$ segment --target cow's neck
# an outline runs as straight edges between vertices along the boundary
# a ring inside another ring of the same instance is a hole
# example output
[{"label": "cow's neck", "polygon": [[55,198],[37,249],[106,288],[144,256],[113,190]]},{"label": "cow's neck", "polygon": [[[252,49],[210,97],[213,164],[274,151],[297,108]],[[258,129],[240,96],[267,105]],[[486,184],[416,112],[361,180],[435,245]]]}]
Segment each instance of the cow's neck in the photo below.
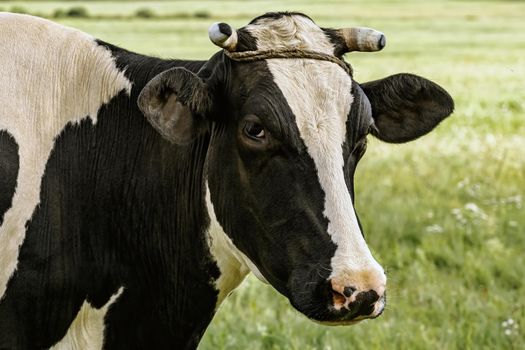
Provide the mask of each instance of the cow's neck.
[{"label": "cow's neck", "polygon": [[[217,265],[211,255],[207,235],[209,223],[205,205],[203,171],[209,136],[203,135],[188,146],[175,146],[166,141],[151,127],[138,109],[136,101],[144,85],[157,74],[173,67],[183,67],[196,72],[206,61],[163,60],[131,53],[113,46],[104,44],[112,51],[119,69],[123,70],[133,85],[130,98],[121,95],[114,103],[117,111],[131,108],[131,126],[124,125],[125,135],[121,135],[123,127],[122,121],[113,125],[121,137],[129,139],[129,145],[123,146],[122,158],[135,162],[133,173],[134,179],[125,180],[141,182],[140,194],[135,193],[147,208],[147,222],[141,222],[140,213],[129,213],[134,217],[125,218],[114,225],[123,225],[127,222],[135,222],[134,227],[139,226],[142,232],[134,232],[135,238],[127,236],[128,246],[132,247],[154,267],[152,271],[157,277],[152,280],[160,285],[148,286],[146,292],[152,294],[150,299],[158,299],[153,308],[169,314],[162,327],[168,327],[173,337],[172,342],[182,348],[195,347],[215,312],[218,291],[214,287],[213,281],[220,279]],[[108,322],[126,315],[116,315],[113,310],[105,317]],[[137,275],[149,273],[149,267],[141,267]],[[125,287],[119,303],[123,303],[129,289]],[[130,193],[124,187],[121,193]],[[149,237],[147,242],[139,237]],[[124,204],[131,199],[123,198]],[[140,305],[145,301],[136,300]],[[126,230],[121,226],[118,230]]]},{"label": "cow's neck", "polygon": [[[215,211],[210,197],[210,193],[205,175],[204,176],[201,183],[202,187],[202,194],[205,190],[205,209],[207,213],[203,215],[209,218],[207,229],[205,229],[205,239],[208,245],[210,255],[217,265],[220,271],[220,276],[210,276],[215,288],[218,292],[216,307],[218,307],[229,293],[235,289],[243,280],[251,270],[261,282],[268,283],[252,262],[239,250],[235,246],[223,229],[216,217]],[[132,100],[137,100],[133,94],[138,94],[143,86],[152,78],[157,74],[173,67],[184,67],[191,71],[196,72],[204,65],[205,61],[163,60],[155,59],[126,52],[125,59],[122,60],[117,57],[117,65],[126,70],[126,74],[134,75],[134,72],[140,72],[137,75],[144,79],[140,83],[134,79],[134,89],[132,92]],[[151,61],[147,64],[143,61],[147,59]],[[144,73],[145,68],[150,70]],[[139,90],[137,83],[142,87]]]}]

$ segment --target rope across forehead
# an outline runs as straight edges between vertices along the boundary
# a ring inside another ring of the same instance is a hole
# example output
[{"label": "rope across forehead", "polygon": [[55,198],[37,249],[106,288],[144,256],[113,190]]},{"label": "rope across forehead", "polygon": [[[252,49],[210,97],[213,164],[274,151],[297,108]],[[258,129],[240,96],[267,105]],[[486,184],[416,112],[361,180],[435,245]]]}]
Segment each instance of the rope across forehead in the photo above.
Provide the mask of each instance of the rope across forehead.
[{"label": "rope across forehead", "polygon": [[[224,53],[233,60],[243,62],[252,62],[262,60],[279,58],[280,59],[313,59],[331,62],[337,64],[352,77],[352,66],[334,54],[329,54],[312,50],[291,48],[247,51],[236,51],[238,46],[239,36],[236,30],[226,23],[215,23],[209,29],[209,36],[211,41],[216,45],[224,49]],[[338,56],[350,51],[376,51],[380,50],[385,46],[386,42],[385,36],[380,32],[369,28],[359,27],[354,28],[345,28],[334,30],[330,29],[324,30],[327,35],[340,40],[340,44],[338,48]]]},{"label": "rope across forehead", "polygon": [[245,51],[239,52],[231,52],[225,49],[224,52],[227,56],[233,60],[241,62],[252,62],[262,60],[279,58],[280,59],[313,59],[331,62],[337,64],[344,69],[347,74],[351,76],[354,74],[350,64],[332,55],[314,51],[306,50],[292,49],[270,50]]}]

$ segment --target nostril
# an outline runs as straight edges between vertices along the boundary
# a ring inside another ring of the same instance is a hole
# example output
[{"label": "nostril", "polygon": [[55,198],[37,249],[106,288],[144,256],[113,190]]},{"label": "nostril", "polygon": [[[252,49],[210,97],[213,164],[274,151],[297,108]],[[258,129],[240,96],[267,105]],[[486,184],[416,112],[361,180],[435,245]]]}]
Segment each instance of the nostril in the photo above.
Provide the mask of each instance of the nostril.
[{"label": "nostril", "polygon": [[345,296],[342,294],[334,290],[332,290],[333,302],[334,308],[335,306],[338,310],[339,309],[345,306],[347,300]]},{"label": "nostril", "polygon": [[345,297],[350,298],[352,295],[356,290],[356,288],[348,286],[344,288],[344,292],[343,293]]},{"label": "nostril", "polygon": [[355,295],[357,288],[350,286],[346,286],[339,284],[332,279],[330,282],[332,298],[333,304],[335,308],[339,310],[342,308],[348,308],[348,304],[353,300],[352,296]]},{"label": "nostril", "polygon": [[375,303],[375,302],[379,300],[379,296],[374,290],[370,290],[370,291],[358,293],[356,297],[356,301],[361,303],[363,305],[371,305]]}]

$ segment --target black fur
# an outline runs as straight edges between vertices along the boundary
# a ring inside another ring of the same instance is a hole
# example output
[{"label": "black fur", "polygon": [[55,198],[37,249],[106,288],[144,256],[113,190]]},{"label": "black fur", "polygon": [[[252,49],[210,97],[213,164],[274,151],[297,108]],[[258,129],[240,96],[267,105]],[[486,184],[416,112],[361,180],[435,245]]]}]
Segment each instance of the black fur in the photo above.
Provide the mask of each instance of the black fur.
[{"label": "black fur", "polygon": [[11,135],[10,135],[5,131],[0,131],[0,226],[2,225],[5,213],[11,206],[17,183],[17,177],[19,169],[19,164],[18,145]]},{"label": "black fur", "polygon": [[224,23],[220,23],[218,24],[219,30],[222,34],[224,34],[229,37],[232,33],[232,29],[228,24]]},{"label": "black fur", "polygon": [[329,38],[330,42],[334,47],[334,51],[333,54],[337,57],[341,59],[344,54],[348,52],[348,49],[346,44],[344,40],[340,35],[336,29],[328,28],[323,28],[324,34]]}]

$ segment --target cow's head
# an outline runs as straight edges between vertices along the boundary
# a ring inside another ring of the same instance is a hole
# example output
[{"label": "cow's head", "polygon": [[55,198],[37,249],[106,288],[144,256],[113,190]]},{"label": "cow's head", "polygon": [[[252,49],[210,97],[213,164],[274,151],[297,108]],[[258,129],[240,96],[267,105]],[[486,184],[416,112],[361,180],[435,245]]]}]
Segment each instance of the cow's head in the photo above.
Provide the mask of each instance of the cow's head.
[{"label": "cow's head", "polygon": [[343,324],[380,315],[385,305],[386,276],[383,269],[373,257],[365,242],[353,203],[354,195],[353,177],[356,165],[365,152],[367,136],[371,134],[387,142],[406,142],[426,134],[453,111],[453,101],[445,90],[427,79],[403,73],[361,85],[353,80],[350,68],[341,63],[342,55],[349,51],[374,51],[384,47],[384,35],[369,29],[322,29],[306,16],[295,13],[271,13],[257,18],[243,28],[236,30],[223,23],[210,27],[210,39],[224,50],[214,55],[196,75],[180,67],[161,73],[145,87],[139,99],[141,109],[158,131],[173,143],[186,144],[204,132],[211,135],[206,164],[207,180],[212,213],[238,252],[231,254],[248,261],[250,266],[290,300],[294,307],[312,319],[332,324]]}]

